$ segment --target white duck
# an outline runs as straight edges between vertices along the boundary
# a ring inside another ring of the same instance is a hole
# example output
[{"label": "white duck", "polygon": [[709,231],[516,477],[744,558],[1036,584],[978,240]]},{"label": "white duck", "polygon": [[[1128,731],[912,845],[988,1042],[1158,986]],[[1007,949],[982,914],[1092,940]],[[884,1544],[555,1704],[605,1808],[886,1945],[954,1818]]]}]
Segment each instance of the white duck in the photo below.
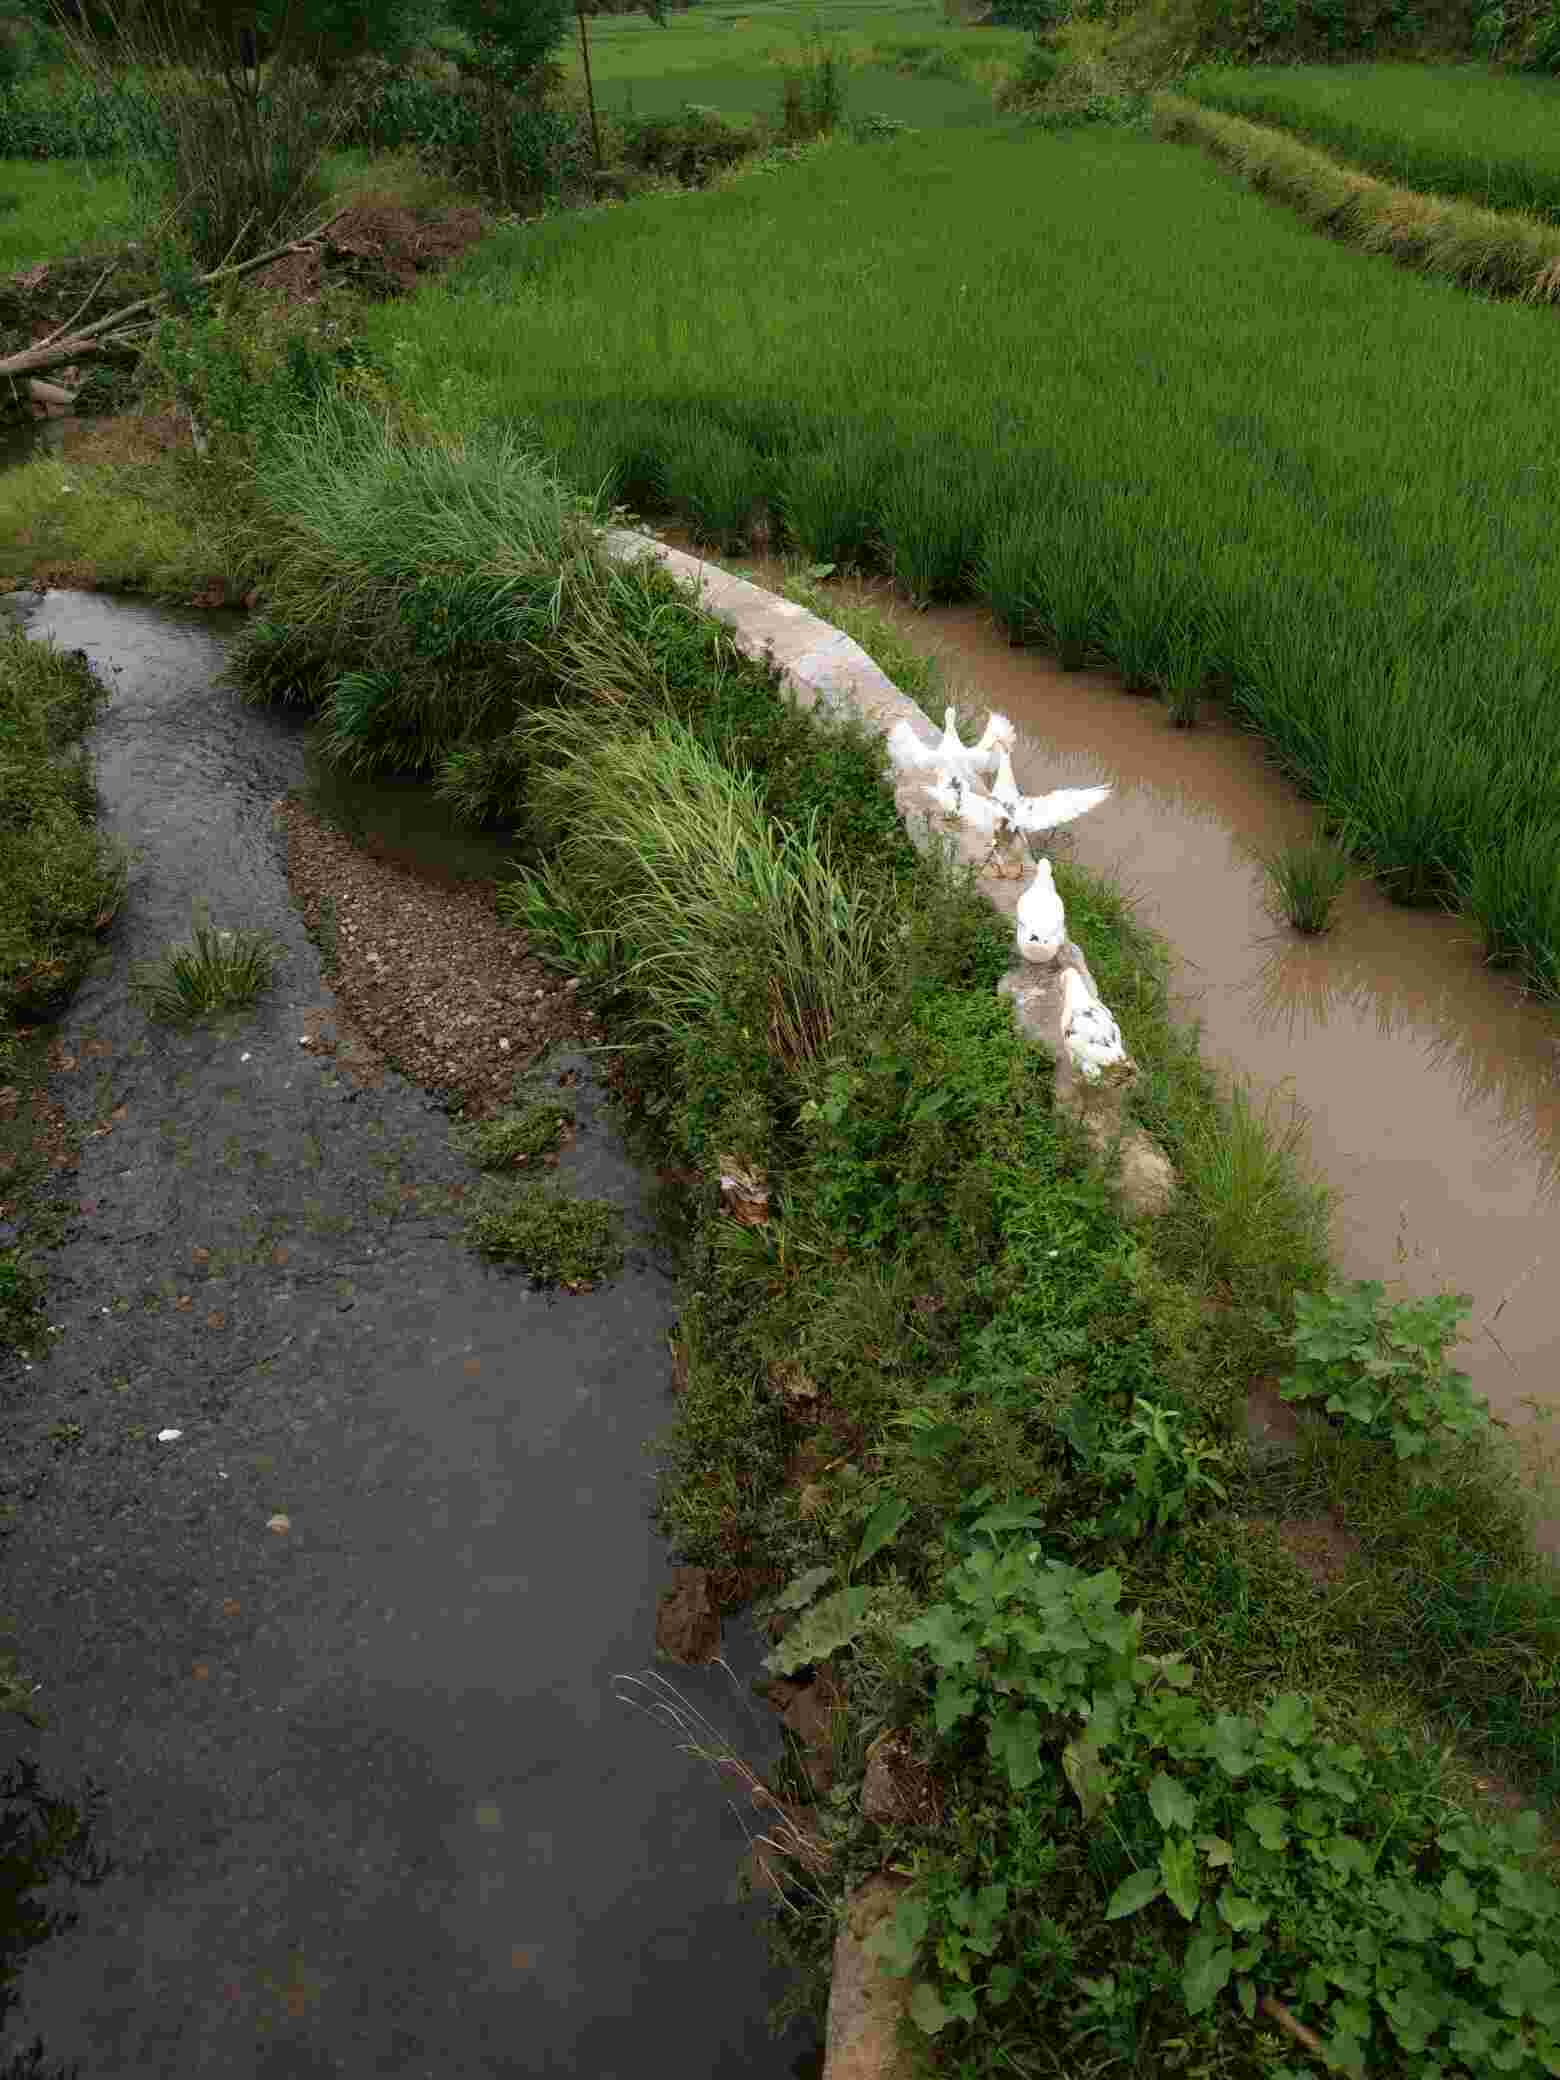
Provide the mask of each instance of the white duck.
[{"label": "white duck", "polygon": [[945,708],[944,734],[936,745],[926,746],[909,720],[901,720],[888,735],[887,746],[892,763],[898,771],[945,770],[955,778],[971,780],[997,767],[1001,747],[1016,741],[1016,730],[1008,718],[993,711],[980,740],[973,746],[966,745],[958,733],[956,708]]},{"label": "white duck", "polygon": [[1024,960],[1039,964],[1054,964],[1066,941],[1066,922],[1064,906],[1056,890],[1050,860],[1042,857],[1036,864],[1034,878],[1020,899],[1015,914],[1017,951]]},{"label": "white duck", "polygon": [[[1058,789],[1041,796],[1018,798],[1010,816],[1015,829],[1029,837],[1041,836],[1080,817],[1100,805],[1113,791],[1108,784],[1093,787]],[[998,786],[1002,778],[999,770]]]},{"label": "white duck", "polygon": [[1071,1062],[1086,1081],[1097,1082],[1105,1070],[1127,1064],[1128,1058],[1117,1022],[1107,1008],[1093,996],[1077,969],[1069,968],[1064,973],[1061,1029],[1062,1043]]},{"label": "white duck", "polygon": [[1004,809],[992,796],[979,792],[965,777],[940,767],[935,776],[935,784],[927,789],[930,799],[948,814],[985,836],[994,837],[1006,822]]}]

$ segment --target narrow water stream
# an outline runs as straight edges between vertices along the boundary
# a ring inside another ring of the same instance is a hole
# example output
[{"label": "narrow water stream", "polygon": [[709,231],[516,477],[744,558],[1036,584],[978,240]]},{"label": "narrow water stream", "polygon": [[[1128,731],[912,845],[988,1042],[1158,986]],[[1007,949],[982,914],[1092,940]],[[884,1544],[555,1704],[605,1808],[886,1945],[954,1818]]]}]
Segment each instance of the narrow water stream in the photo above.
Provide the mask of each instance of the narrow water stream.
[{"label": "narrow water stream", "polygon": [[[951,683],[970,703],[1007,711],[1022,732],[1015,772],[1026,791],[1109,780],[1116,790],[1106,804],[1072,828],[1072,857],[1117,876],[1174,949],[1178,1008],[1201,1021],[1209,1061],[1307,1115],[1309,1157],[1337,1196],[1333,1239],[1345,1275],[1471,1293],[1475,1306],[1460,1360],[1497,1414],[1518,1425],[1560,1389],[1560,1013],[1523,998],[1510,979],[1484,966],[1476,928],[1454,916],[1397,908],[1363,875],[1350,884],[1333,931],[1309,941],[1269,915],[1260,852],[1319,829],[1319,818],[1265,759],[1259,740],[1224,720],[1176,730],[1157,701],[1126,695],[1106,673],[1066,673],[1041,653],[1011,648],[981,607],[963,606],[917,614],[874,587],[871,600],[943,660]],[[1546,1523],[1540,1540],[1560,1552],[1560,1523]]]},{"label": "narrow water stream", "polygon": [[[246,707],[216,683],[234,618],[59,593],[2,603],[30,636],[85,649],[114,695],[91,740],[105,828],[135,848],[127,898],[99,961],[58,1025],[55,1095],[84,1132],[68,1235],[49,1258],[52,1350],[2,1368],[5,1609],[22,1614],[19,1647],[49,1723],[16,1738],[55,1785],[97,1780],[108,1800],[99,1838],[119,1866],[70,1931],[28,1962],[18,2027],[92,2080],[223,2073],[269,2080],[378,2073],[429,2080],[526,2073],[628,2080],[662,2069],[697,2080],[816,2071],[805,2031],[771,2038],[765,2014],[778,1992],[755,1907],[735,1899],[746,1830],[710,1768],[616,1694],[613,1680],[654,1666],[656,1602],[670,1559],[650,1520],[653,1439],[669,1424],[673,1283],[588,1056],[572,1058],[577,1136],[563,1163],[573,1189],[618,1203],[631,1241],[623,1274],[588,1296],[548,1297],[464,1247],[457,1207],[471,1175],[434,1100],[393,1073],[364,1087],[298,1046],[330,995],[290,896],[273,803],[308,777],[298,721]],[[275,985],[253,1008],[181,1030],[151,1027],[126,990],[134,966],[187,934],[195,898],[223,921],[270,930],[284,950]],[[492,872],[493,850],[442,829],[423,792],[355,787],[347,806],[398,856],[448,874]],[[777,1722],[742,1692],[760,1651],[746,1627],[726,1629],[732,1666],[666,1672],[747,1759],[762,1766],[778,1748]]]}]

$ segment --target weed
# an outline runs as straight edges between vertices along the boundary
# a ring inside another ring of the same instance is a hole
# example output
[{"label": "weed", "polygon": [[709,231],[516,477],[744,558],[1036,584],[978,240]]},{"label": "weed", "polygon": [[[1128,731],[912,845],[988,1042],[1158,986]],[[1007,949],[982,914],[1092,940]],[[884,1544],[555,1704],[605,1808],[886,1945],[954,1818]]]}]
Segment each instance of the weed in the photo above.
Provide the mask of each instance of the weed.
[{"label": "weed", "polygon": [[150,1018],[175,1022],[190,1021],[216,1011],[252,1004],[269,985],[282,950],[267,932],[242,928],[219,930],[197,914],[190,943],[171,947],[132,984]]},{"label": "weed", "polygon": [[1446,1353],[1457,1340],[1473,1302],[1466,1296],[1445,1294],[1388,1306],[1380,1283],[1364,1281],[1320,1295],[1301,1293],[1296,1296],[1296,1324],[1289,1340],[1297,1363],[1280,1387],[1286,1401],[1316,1402],[1367,1436],[1389,1439],[1400,1460],[1431,1451],[1441,1432],[1462,1441],[1489,1435],[1491,1420],[1487,1406],[1474,1396],[1467,1375],[1451,1366]]},{"label": "weed", "polygon": [[483,1169],[500,1169],[520,1166],[554,1149],[563,1131],[574,1121],[573,1105],[542,1099],[517,1110],[503,1112],[456,1132],[453,1139]]},{"label": "weed", "polygon": [[1305,1118],[1295,1106],[1284,1120],[1276,1093],[1258,1109],[1248,1088],[1236,1084],[1224,1113],[1203,1119],[1187,1136],[1180,1147],[1183,1194],[1196,1213],[1196,1231],[1186,1239],[1206,1275],[1247,1301],[1260,1301],[1275,1289],[1319,1283],[1325,1265],[1328,1204],[1325,1188],[1307,1178],[1299,1165],[1306,1132]]},{"label": "weed", "polygon": [[621,1215],[608,1201],[570,1198],[539,1184],[503,1190],[490,1186],[488,1197],[474,1209],[468,1224],[468,1240],[483,1256],[514,1263],[528,1271],[537,1285],[560,1285],[571,1291],[588,1290],[616,1273],[622,1262]]},{"label": "weed", "polygon": [[1350,860],[1339,848],[1322,840],[1297,841],[1264,856],[1262,863],[1269,880],[1272,904],[1298,930],[1307,934],[1321,934],[1330,928],[1336,903],[1351,872]]}]

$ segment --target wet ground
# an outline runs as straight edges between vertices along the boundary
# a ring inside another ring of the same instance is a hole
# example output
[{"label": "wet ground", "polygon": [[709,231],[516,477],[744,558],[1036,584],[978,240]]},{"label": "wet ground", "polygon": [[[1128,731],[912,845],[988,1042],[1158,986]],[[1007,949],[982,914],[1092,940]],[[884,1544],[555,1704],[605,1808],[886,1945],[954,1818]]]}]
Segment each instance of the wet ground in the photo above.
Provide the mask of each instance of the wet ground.
[{"label": "wet ground", "polygon": [[[613,1675],[647,1670],[668,1555],[650,1527],[651,1438],[667,1425],[673,1287],[587,1057],[575,1056],[578,1135],[558,1174],[625,1207],[632,1244],[622,1278],[587,1297],[553,1299],[469,1254],[459,1239],[460,1199],[472,1176],[432,1098],[391,1073],[370,1089],[298,1042],[329,993],[288,894],[273,805],[305,776],[299,728],[213,689],[228,620],[60,594],[5,603],[31,632],[87,649],[115,696],[92,740],[106,825],[135,847],[128,897],[99,962],[58,1027],[54,1092],[84,1131],[71,1232],[51,1260],[51,1355],[5,1374],[5,1593],[49,1725],[20,1739],[60,1789],[93,1776],[108,1794],[101,1839],[119,1866],[67,1935],[27,1967],[19,2025],[84,2076],[565,2075],[627,2080],[663,2065],[692,2080],[793,2072],[804,2042],[771,2040],[763,2018],[774,1994],[755,1908],[733,1903],[743,1829],[702,1764],[613,1695]],[[275,986],[256,1008],[183,1034],[149,1026],[125,990],[133,966],[186,934],[197,896],[216,921],[267,927],[286,948]],[[678,1670],[677,1684],[760,1762],[775,1724],[719,1670]]]},{"label": "wet ground", "polygon": [[[1475,1304],[1460,1362],[1499,1415],[1523,1424],[1529,1400],[1560,1400],[1560,1012],[1523,998],[1510,978],[1485,966],[1476,927],[1456,916],[1397,908],[1363,874],[1348,887],[1333,931],[1307,940],[1269,914],[1259,855],[1287,839],[1318,832],[1319,817],[1266,761],[1258,738],[1212,716],[1194,730],[1175,729],[1158,701],[1126,695],[1112,675],[1065,672],[1040,653],[1011,648],[980,607],[954,607],[919,614],[894,606],[895,619],[941,657],[969,703],[1010,713],[1022,732],[1015,773],[1026,791],[1109,780],[1116,790],[1105,805],[1072,828],[1072,857],[1116,875],[1173,948],[1179,1005],[1200,1020],[1209,1061],[1307,1115],[1309,1157],[1338,1197],[1333,1237],[1344,1274],[1471,1293]],[[1560,1551],[1560,1524],[1546,1525],[1543,1543]]]}]

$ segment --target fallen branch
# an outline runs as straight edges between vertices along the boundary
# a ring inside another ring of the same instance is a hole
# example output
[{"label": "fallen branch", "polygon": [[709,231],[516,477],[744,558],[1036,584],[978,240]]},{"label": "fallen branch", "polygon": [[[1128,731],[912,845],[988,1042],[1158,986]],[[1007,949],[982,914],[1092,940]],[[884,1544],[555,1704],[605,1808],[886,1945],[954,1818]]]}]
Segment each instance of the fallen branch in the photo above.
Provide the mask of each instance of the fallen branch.
[{"label": "fallen branch", "polygon": [[1326,2057],[1326,2049],[1322,2040],[1306,2025],[1300,2022],[1286,2006],[1271,1995],[1264,1995],[1260,2004],[1262,2011],[1275,2021],[1302,2046],[1316,2056]]},{"label": "fallen branch", "polygon": [[[171,292],[163,290],[124,306],[65,338],[56,332],[50,339],[0,359],[0,377],[24,375],[110,351],[147,337],[153,327],[144,322],[132,325],[165,304]],[[198,278],[196,286],[202,287],[238,278],[287,255],[315,250],[319,242],[347,211],[344,206],[310,231],[241,262],[224,265]]]}]

